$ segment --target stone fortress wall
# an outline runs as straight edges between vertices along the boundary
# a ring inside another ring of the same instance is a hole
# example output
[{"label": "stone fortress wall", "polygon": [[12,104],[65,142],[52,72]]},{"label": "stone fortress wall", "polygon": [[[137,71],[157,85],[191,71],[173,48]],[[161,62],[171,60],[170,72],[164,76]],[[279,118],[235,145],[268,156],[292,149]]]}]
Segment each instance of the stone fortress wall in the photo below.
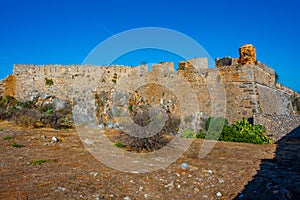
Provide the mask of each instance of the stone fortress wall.
[{"label": "stone fortress wall", "polygon": [[[188,82],[195,92],[199,102],[200,113],[201,112],[211,115],[212,106],[217,101],[212,98],[223,98],[221,93],[225,91],[226,97],[226,118],[233,122],[244,117],[249,118],[254,118],[255,123],[265,123],[259,115],[277,115],[289,117],[298,113],[292,103],[294,98],[300,98],[299,94],[275,81],[275,70],[256,60],[256,53],[253,45],[243,45],[239,50],[240,58],[233,58],[227,57],[220,59],[216,59],[216,68],[208,68],[208,62],[206,58],[198,58],[178,63],[178,70],[174,70],[174,64],[170,62],[161,63],[154,66],[151,73],[163,74],[163,76],[175,76],[180,74]],[[23,65],[15,64],[13,74],[0,82],[0,95],[5,96],[13,96],[19,100],[30,100],[34,94],[45,95],[52,95],[66,101],[72,102],[74,95],[78,95],[74,89],[74,85],[86,85],[87,89],[89,85],[93,85],[90,92],[90,98],[94,98],[100,95],[101,91],[105,91],[109,93],[115,86],[119,79],[124,77],[130,79],[130,73],[141,73],[141,79],[148,70],[142,65],[137,68],[133,68],[129,66],[99,66],[77,65]],[[295,121],[292,126],[288,127],[294,128],[300,124],[300,118],[294,117]],[[46,84],[47,80],[51,80],[53,84]],[[90,103],[92,104],[96,103],[96,100]],[[106,100],[110,94],[106,95]],[[210,94],[214,91],[214,95]]]}]

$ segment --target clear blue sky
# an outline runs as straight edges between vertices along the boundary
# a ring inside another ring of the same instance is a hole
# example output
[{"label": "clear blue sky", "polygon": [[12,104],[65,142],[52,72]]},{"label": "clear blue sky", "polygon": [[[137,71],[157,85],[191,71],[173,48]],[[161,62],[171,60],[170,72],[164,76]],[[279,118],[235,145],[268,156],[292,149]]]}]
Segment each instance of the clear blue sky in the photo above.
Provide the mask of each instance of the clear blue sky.
[{"label": "clear blue sky", "polygon": [[[300,71],[300,50],[300,14],[299,10],[300,4],[298,0],[283,1],[275,0],[240,1],[224,1],[208,0],[204,1],[190,0],[181,1],[155,0],[147,1],[97,0],[0,0],[0,79],[11,73],[14,64],[81,64],[90,51],[102,41],[114,34],[130,29],[141,27],[162,27],[172,29],[183,33],[191,37],[201,44],[213,58],[227,56],[238,57],[238,49],[242,44],[251,43],[256,47],[258,60],[274,68],[279,75],[281,83],[295,90],[300,91],[300,83],[299,79]],[[148,62],[153,62],[154,60],[142,60]],[[137,64],[141,62],[138,57]]]}]

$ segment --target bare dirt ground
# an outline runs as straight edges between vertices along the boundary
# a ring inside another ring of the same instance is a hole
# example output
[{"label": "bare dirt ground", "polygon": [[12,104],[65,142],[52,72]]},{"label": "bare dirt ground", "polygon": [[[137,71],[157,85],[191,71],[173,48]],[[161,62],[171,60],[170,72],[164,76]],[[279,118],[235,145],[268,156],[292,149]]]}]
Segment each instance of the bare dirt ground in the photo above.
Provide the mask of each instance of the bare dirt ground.
[{"label": "bare dirt ground", "polygon": [[[267,145],[259,145],[236,143],[218,142],[212,151],[204,158],[200,160],[197,156],[203,140],[195,140],[188,151],[174,163],[164,169],[148,173],[136,174],[121,172],[110,168],[101,163],[87,151],[75,130],[33,129],[24,129],[7,122],[0,122],[0,199],[132,199],[254,199],[300,199],[300,154],[300,139],[294,139],[277,144]],[[179,165],[185,162],[189,164],[188,170],[181,170]],[[31,162],[38,159],[48,160],[48,162],[37,164]],[[56,143],[51,143],[51,139],[54,135],[60,140]],[[22,148],[12,147],[13,142],[24,145]],[[11,140],[3,140],[7,136],[12,136]]]}]

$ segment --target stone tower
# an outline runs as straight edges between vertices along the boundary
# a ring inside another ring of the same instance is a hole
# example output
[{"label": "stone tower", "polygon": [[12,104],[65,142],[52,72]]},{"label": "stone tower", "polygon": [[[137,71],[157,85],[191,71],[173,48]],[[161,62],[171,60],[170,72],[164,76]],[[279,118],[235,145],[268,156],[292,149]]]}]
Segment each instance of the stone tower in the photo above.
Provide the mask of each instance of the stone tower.
[{"label": "stone tower", "polygon": [[242,45],[239,49],[239,53],[240,57],[239,59],[239,63],[243,65],[247,65],[251,63],[255,63],[255,64],[257,63],[256,56],[256,51],[255,47],[251,44],[244,44],[246,45]]}]

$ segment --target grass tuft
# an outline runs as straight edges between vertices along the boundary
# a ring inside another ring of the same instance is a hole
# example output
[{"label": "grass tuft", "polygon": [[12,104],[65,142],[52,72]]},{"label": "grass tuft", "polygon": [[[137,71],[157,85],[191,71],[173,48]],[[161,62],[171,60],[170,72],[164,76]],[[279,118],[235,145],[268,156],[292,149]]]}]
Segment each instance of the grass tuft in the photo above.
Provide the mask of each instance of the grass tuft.
[{"label": "grass tuft", "polygon": [[127,146],[121,142],[117,142],[113,145],[119,148],[123,148]]},{"label": "grass tuft", "polygon": [[36,159],[38,160],[34,160],[29,163],[30,164],[35,165],[39,165],[43,163],[53,163],[56,161],[52,159]]},{"label": "grass tuft", "polygon": [[6,136],[2,138],[4,139],[2,140],[7,140],[8,141],[14,138],[14,136]]},{"label": "grass tuft", "polygon": [[22,144],[18,144],[14,142],[12,143],[11,144],[12,147],[21,148],[26,146]]}]

